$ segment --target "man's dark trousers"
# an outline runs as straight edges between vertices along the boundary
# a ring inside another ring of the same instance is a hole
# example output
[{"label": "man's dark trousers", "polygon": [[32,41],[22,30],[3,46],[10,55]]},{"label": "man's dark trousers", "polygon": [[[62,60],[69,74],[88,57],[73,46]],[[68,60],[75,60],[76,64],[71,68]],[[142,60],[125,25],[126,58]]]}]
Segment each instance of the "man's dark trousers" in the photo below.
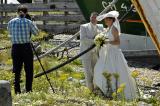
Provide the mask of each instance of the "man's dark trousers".
[{"label": "man's dark trousers", "polygon": [[14,86],[16,95],[17,93],[21,93],[20,84],[20,80],[21,72],[23,64],[24,64],[24,68],[26,77],[26,92],[28,92],[32,91],[33,74],[33,52],[31,46],[31,44],[30,43],[27,43],[23,44],[13,44],[12,47],[12,53],[13,69],[13,73],[15,73]]}]

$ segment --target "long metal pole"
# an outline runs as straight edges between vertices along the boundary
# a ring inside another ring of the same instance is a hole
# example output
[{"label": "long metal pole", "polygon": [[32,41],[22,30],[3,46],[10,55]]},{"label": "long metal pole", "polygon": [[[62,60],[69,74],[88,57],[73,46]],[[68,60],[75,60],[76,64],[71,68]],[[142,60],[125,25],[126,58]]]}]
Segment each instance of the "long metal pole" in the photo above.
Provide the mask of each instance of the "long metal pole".
[{"label": "long metal pole", "polygon": [[33,45],[33,43],[31,43],[31,46],[37,58],[37,59],[39,62],[44,74],[45,74],[47,80],[54,94],[55,92],[55,91],[53,87],[47,74],[46,73],[46,72],[42,64],[40,59],[39,58],[37,53]]}]

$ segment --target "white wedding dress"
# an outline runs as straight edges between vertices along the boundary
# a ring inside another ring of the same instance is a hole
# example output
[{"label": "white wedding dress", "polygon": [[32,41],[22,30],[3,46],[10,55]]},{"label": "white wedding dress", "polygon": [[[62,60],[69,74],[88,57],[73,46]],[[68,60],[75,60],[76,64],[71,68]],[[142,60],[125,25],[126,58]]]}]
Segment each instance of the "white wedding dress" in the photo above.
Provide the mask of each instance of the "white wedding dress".
[{"label": "white wedding dress", "polygon": [[[122,52],[118,45],[104,44],[103,47],[100,48],[99,55],[99,59],[98,59],[94,69],[94,84],[101,89],[101,90],[105,95],[107,92],[107,83],[105,77],[103,76],[103,72],[113,73],[117,73],[119,74],[118,87],[121,84],[125,84],[125,88],[124,93],[126,99],[132,99],[136,98],[137,95],[136,90],[137,86],[136,88],[135,80],[131,77],[131,71],[130,71],[126,61]],[[114,39],[112,33],[112,26],[111,29],[105,34],[109,39],[111,42]],[[115,90],[116,88],[115,82],[115,78],[113,76],[111,82],[112,85],[112,89]]]}]

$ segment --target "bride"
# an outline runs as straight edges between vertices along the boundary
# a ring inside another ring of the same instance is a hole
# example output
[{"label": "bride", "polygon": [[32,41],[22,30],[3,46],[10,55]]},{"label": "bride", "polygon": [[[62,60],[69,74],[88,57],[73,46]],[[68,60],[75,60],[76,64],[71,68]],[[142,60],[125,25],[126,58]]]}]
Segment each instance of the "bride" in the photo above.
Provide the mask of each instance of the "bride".
[{"label": "bride", "polygon": [[99,58],[95,66],[94,71],[94,85],[101,89],[101,90],[106,96],[109,91],[107,80],[105,76],[104,77],[104,73],[108,73],[108,74],[112,75],[110,82],[111,94],[112,95],[115,91],[117,95],[117,87],[115,83],[117,81],[116,78],[114,78],[113,74],[118,74],[119,78],[117,83],[118,87],[123,86],[121,85],[125,86],[123,92],[124,90],[124,95],[126,99],[132,99],[136,98],[137,95],[136,90],[136,85],[133,78],[131,77],[131,73],[128,66],[123,54],[122,53],[121,49],[119,48],[120,42],[120,37],[119,39],[120,31],[120,27],[119,22],[117,18],[119,15],[120,14],[116,11],[111,11],[103,15],[98,16],[97,19],[99,21],[104,20],[105,24],[109,27],[105,29],[105,36],[110,40],[104,42],[106,43],[100,48],[99,54]]}]

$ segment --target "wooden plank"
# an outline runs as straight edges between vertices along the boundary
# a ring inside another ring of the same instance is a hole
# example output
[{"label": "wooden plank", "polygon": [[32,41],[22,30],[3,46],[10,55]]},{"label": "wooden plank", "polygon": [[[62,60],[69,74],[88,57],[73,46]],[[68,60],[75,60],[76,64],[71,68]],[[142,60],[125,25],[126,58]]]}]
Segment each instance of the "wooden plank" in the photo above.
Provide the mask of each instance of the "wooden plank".
[{"label": "wooden plank", "polygon": [[[35,17],[34,15],[34,20],[37,21],[41,21],[45,20],[50,21],[85,21],[84,17],[82,16],[84,15],[47,15],[49,16],[36,15]],[[0,16],[0,21],[8,21],[12,19],[13,18],[15,18],[13,16],[9,16],[5,17],[6,16]]]},{"label": "wooden plank", "polygon": [[[3,12],[4,11],[0,12],[0,16],[3,16]],[[3,21],[1,21],[0,23],[2,26],[3,22]],[[1,0],[1,2],[0,3],[3,4],[3,0]]]},{"label": "wooden plank", "polygon": [[0,21],[7,21],[7,22],[13,18],[15,17],[9,16],[0,16]]},{"label": "wooden plank", "polygon": [[48,32],[55,33],[56,34],[58,33],[61,34],[59,33],[63,34],[61,33],[65,34],[63,33],[72,34],[78,31],[80,27],[80,25],[76,24],[70,24],[68,25],[64,26],[66,25],[49,25],[45,26],[41,25],[38,25],[38,28]]},{"label": "wooden plank", "polygon": [[82,16],[84,15],[50,15],[48,16],[34,16],[36,22],[37,21],[46,20],[51,21],[55,21],[53,20],[60,21],[85,21],[84,17]]},{"label": "wooden plank", "polygon": [[[49,3],[45,4],[41,3],[31,3],[33,4],[26,3],[25,5],[28,7],[29,11],[34,12],[50,11],[67,11],[80,12],[79,8],[76,3],[70,2],[65,3],[63,2],[55,2],[53,3]],[[0,4],[0,12],[13,12],[17,11],[17,8],[19,4]]]},{"label": "wooden plank", "polygon": [[[45,8],[49,6],[49,7],[52,6],[51,8],[53,9],[55,5],[55,9],[56,7],[63,8],[63,7],[70,8],[79,8],[77,4],[74,2],[54,2],[52,3],[45,3],[47,4],[41,3],[27,3],[23,4],[25,5],[29,8]],[[0,8],[1,6],[6,7],[16,7],[20,5],[21,4],[0,4]]]},{"label": "wooden plank", "polygon": [[[78,27],[80,26],[80,24],[67,24],[69,25],[60,24],[46,25],[45,26],[41,24],[37,24],[38,29],[39,28],[42,28],[53,29],[57,27],[60,28],[73,27],[71,28]],[[4,25],[0,25],[0,28],[7,28],[7,24],[2,24]]]},{"label": "wooden plank", "polygon": [[[51,1],[51,3],[54,2],[75,2],[75,0],[53,0],[55,1]],[[44,1],[40,0],[42,1],[38,0],[34,0],[36,4],[37,1],[37,3],[40,2],[40,3]]]},{"label": "wooden plank", "polygon": [[76,28],[80,26],[79,24],[71,24],[67,25],[66,26],[64,25],[45,25],[47,26],[41,25],[37,25],[38,28],[43,29],[50,29],[54,31],[54,29],[57,29],[64,30],[68,28],[73,29],[71,28]]},{"label": "wooden plank", "polygon": [[[42,25],[37,25],[38,28],[42,30],[44,30],[48,32],[50,32],[54,33],[52,32],[57,33],[71,33],[75,32],[79,30],[80,24],[71,24],[65,25],[61,24],[60,26],[60,24],[54,25],[56,24],[52,25],[47,25],[45,26],[41,24]],[[4,25],[0,25],[0,29],[6,29],[7,28],[7,24],[2,24]]]},{"label": "wooden plank", "polygon": [[[53,30],[53,29],[44,29],[44,31],[48,32],[48,33],[54,33],[54,34],[75,34],[76,32],[79,31],[79,28],[74,28],[74,31],[73,28],[70,27],[66,27],[63,31],[61,28],[57,28]],[[43,29],[42,30],[43,30]]]},{"label": "wooden plank", "polygon": [[[49,11],[43,11],[43,16],[45,16],[49,15],[48,12]],[[43,4],[47,4],[48,0],[43,0]],[[43,22],[43,25],[46,25],[47,23],[47,21],[45,19]]]}]

